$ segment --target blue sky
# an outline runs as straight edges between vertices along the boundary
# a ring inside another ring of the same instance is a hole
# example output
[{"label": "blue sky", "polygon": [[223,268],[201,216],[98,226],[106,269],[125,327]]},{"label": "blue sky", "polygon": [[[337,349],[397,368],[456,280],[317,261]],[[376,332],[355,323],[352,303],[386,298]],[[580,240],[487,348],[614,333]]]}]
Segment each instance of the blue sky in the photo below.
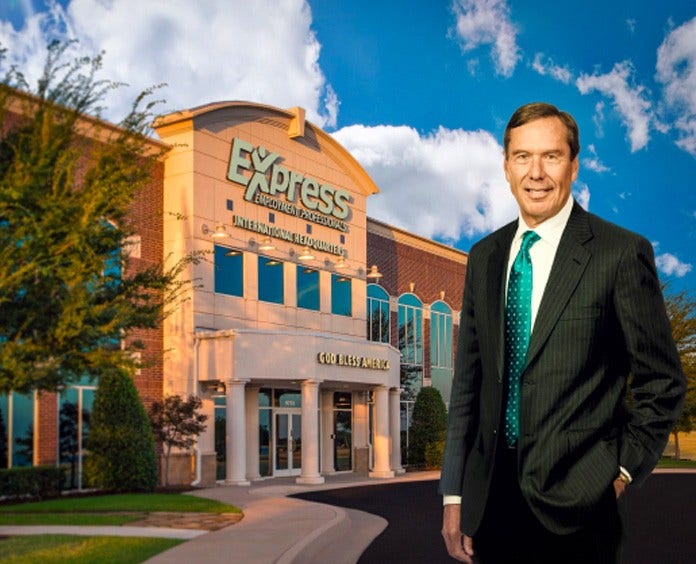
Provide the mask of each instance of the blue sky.
[{"label": "blue sky", "polygon": [[92,53],[105,50],[104,77],[130,83],[110,98],[108,117],[117,122],[137,90],[165,81],[163,112],[220,100],[243,99],[285,107],[304,106],[310,120],[336,136],[373,177],[382,192],[368,201],[368,213],[373,217],[466,250],[472,243],[516,216],[516,208],[502,174],[502,133],[508,117],[519,104],[542,99],[573,113],[580,126],[582,147],[580,172],[573,194],[592,212],[644,235],[654,246],[661,277],[675,290],[696,291],[696,4],[686,0],[587,1],[581,4],[542,0],[262,0],[250,1],[68,0],[6,0],[0,4],[0,41],[8,50],[7,63],[17,63],[32,80],[39,74],[47,40],[56,36],[80,39],[74,50]]}]

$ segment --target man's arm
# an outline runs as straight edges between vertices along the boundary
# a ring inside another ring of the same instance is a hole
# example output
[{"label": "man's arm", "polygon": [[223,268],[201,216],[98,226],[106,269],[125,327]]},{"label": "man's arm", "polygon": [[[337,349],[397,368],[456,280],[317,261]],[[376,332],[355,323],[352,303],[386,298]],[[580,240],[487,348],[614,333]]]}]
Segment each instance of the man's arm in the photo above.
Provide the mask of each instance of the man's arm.
[{"label": "man's arm", "polygon": [[472,439],[478,419],[480,379],[481,367],[480,354],[475,325],[473,270],[473,261],[470,256],[466,276],[459,330],[455,368],[449,407],[447,432],[439,490],[442,495],[460,496],[464,465],[468,449]]},{"label": "man's arm", "polygon": [[632,399],[629,406],[628,418],[621,437],[620,464],[631,477],[631,483],[641,484],[652,471],[663,451],[672,428],[680,412],[686,388],[677,350],[674,343],[655,267],[652,247],[648,241],[642,238],[635,238],[624,252],[618,270],[614,301],[619,322],[621,326],[630,360],[631,379],[630,388]]}]

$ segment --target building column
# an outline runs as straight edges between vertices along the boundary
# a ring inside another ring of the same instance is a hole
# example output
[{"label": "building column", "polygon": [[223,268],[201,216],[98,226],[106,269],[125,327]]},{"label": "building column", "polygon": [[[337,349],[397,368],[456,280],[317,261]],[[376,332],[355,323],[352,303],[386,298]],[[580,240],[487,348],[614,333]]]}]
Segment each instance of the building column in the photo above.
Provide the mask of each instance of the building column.
[{"label": "building column", "polygon": [[226,484],[246,486],[251,484],[246,478],[246,423],[245,386],[248,380],[231,380],[226,381]]},{"label": "building column", "polygon": [[391,446],[391,453],[390,460],[392,470],[397,474],[403,474],[406,470],[402,467],[401,460],[401,453],[400,402],[401,388],[391,388],[389,391],[389,396],[390,410],[389,415]]},{"label": "building column", "polygon": [[301,387],[302,405],[302,413],[301,430],[302,434],[301,475],[296,479],[296,483],[303,484],[319,484],[324,483],[324,479],[319,473],[319,435],[318,428],[319,414],[318,410],[319,404],[319,380],[304,380]]},{"label": "building column", "polygon": [[322,402],[321,403],[321,419],[322,423],[321,427],[322,431],[321,442],[321,459],[320,472],[323,474],[331,474],[335,472],[334,464],[333,413],[333,391],[327,391],[323,390],[321,393]]},{"label": "building column", "polygon": [[259,466],[259,416],[258,412],[259,394],[259,386],[247,386],[245,393],[246,423],[246,478],[251,481],[260,479]]},{"label": "building column", "polygon": [[389,406],[389,390],[384,386],[379,386],[374,389],[374,417],[373,450],[374,456],[373,469],[369,474],[370,477],[382,478],[389,478],[394,477],[394,473],[390,467],[390,455],[389,451],[390,443],[389,437],[390,429]]}]

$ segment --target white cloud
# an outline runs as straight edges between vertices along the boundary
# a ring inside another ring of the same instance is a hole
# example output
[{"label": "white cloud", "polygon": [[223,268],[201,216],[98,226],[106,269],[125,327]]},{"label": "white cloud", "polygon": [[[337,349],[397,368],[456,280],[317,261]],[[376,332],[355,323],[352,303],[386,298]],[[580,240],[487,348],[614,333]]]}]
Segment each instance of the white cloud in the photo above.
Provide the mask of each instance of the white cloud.
[{"label": "white cloud", "polygon": [[676,115],[674,125],[679,133],[678,146],[696,157],[696,16],[694,18],[670,32],[658,49],[657,53],[656,78],[664,87],[663,96],[667,110]]},{"label": "white cloud", "polygon": [[657,269],[666,275],[671,276],[673,275],[680,278],[689,273],[692,269],[692,264],[682,262],[675,256],[669,253],[664,253],[659,255],[655,258]]},{"label": "white cloud", "polygon": [[575,82],[581,94],[587,94],[592,91],[597,91],[612,100],[614,107],[621,117],[624,124],[627,128],[632,152],[640,150],[648,144],[650,124],[652,116],[651,105],[644,87],[639,85],[633,85],[634,69],[630,61],[624,61],[614,65],[613,69],[609,73],[588,75],[583,73]]},{"label": "white cloud", "polygon": [[415,129],[405,126],[382,126],[370,127],[355,125],[337,130],[333,135],[364,167],[379,187],[381,193],[368,200],[368,215],[426,237],[436,237],[453,243],[461,237],[486,233],[514,219],[517,215],[517,205],[504,178],[502,148],[489,132],[481,131],[448,130],[442,127],[428,135],[420,135]]},{"label": "white cloud", "polygon": [[550,76],[556,80],[568,85],[573,79],[573,73],[566,67],[562,67],[555,64],[551,58],[547,58],[543,53],[537,53],[532,63],[532,68],[539,74],[543,76]]},{"label": "white cloud", "polygon": [[590,170],[599,174],[606,172],[610,170],[604,163],[602,163],[597,154],[595,146],[592,144],[588,144],[588,150],[591,156],[583,158],[582,161],[583,168]]},{"label": "white cloud", "polygon": [[306,0],[229,0],[222,2],[215,0],[175,0],[161,1],[121,0],[114,2],[99,0],[72,0],[65,9],[55,3],[48,12],[38,12],[28,18],[24,28],[16,32],[8,22],[0,22],[0,41],[8,50],[8,63],[17,63],[34,85],[44,63],[46,42],[54,37],[79,39],[79,51],[90,55],[105,50],[103,77],[132,85],[127,94],[120,89],[108,102],[110,110],[106,116],[116,121],[128,111],[127,102],[143,89],[166,81],[169,85],[159,93],[168,101],[162,112],[191,107],[212,101],[247,100],[283,107],[302,106],[306,108],[308,118],[323,127],[334,126],[339,105],[337,96],[326,81],[318,62],[321,47],[312,29],[311,12]]},{"label": "white cloud", "polygon": [[517,30],[510,18],[510,10],[505,0],[453,0],[452,6],[456,19],[456,34],[464,51],[468,52],[484,45],[492,45],[491,57],[493,58],[497,73],[509,78],[513,73],[516,65],[521,56],[516,42]]},{"label": "white cloud", "polygon": [[573,190],[572,195],[581,207],[586,210],[589,210],[589,205],[591,194],[588,185],[580,181],[576,181]]},{"label": "white cloud", "polygon": [[636,29],[636,20],[632,18],[630,18],[626,20],[626,25],[628,29],[631,34],[634,34]]}]

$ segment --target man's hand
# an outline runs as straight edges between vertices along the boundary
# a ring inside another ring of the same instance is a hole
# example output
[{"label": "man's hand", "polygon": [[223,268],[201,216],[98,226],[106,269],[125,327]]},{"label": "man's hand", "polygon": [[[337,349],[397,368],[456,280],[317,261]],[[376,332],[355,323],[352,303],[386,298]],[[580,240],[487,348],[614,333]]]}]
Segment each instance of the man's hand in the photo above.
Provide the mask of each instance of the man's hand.
[{"label": "man's hand", "polygon": [[625,490],[627,485],[624,481],[619,478],[616,478],[613,483],[614,491],[615,489],[616,499],[618,499],[623,494]]},{"label": "man's hand", "polygon": [[464,562],[468,564],[472,564],[474,552],[473,547],[473,539],[463,534],[460,529],[460,504],[449,504],[444,506],[442,533],[449,555],[457,560]]}]

